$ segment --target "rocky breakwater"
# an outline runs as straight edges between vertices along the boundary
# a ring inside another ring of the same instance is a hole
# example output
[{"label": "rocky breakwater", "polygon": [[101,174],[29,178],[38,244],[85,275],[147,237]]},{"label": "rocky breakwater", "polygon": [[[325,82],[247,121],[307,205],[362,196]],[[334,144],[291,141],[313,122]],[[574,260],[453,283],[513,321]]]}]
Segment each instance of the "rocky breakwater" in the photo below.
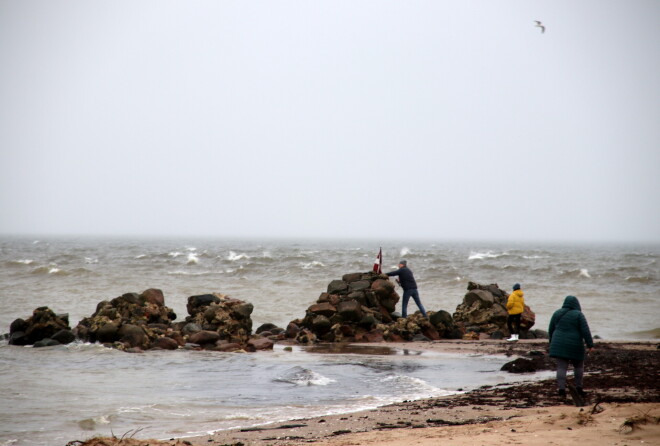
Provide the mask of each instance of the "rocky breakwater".
[{"label": "rocky breakwater", "polygon": [[32,316],[25,320],[21,318],[15,320],[11,323],[8,341],[9,345],[34,345],[34,347],[39,347],[66,344],[74,341],[75,337],[69,325],[68,314],[56,314],[45,305],[34,310]]},{"label": "rocky breakwater", "polygon": [[388,276],[371,272],[345,274],[341,280],[334,280],[329,283],[326,291],[322,293],[315,303],[308,308],[304,317],[290,322],[286,330],[286,337],[295,339],[298,343],[329,342],[370,342],[391,341],[434,340],[443,338],[456,337],[456,331],[450,313],[428,311],[428,320],[418,313],[402,319],[394,310],[400,298]]},{"label": "rocky breakwater", "polygon": [[[508,335],[507,320],[508,314],[506,306],[509,295],[496,284],[482,285],[470,281],[463,302],[457,306],[453,319],[456,325],[464,334],[463,339],[501,339]],[[548,337],[542,330],[531,330],[535,322],[535,314],[527,304],[521,318],[521,328],[520,339]]]}]

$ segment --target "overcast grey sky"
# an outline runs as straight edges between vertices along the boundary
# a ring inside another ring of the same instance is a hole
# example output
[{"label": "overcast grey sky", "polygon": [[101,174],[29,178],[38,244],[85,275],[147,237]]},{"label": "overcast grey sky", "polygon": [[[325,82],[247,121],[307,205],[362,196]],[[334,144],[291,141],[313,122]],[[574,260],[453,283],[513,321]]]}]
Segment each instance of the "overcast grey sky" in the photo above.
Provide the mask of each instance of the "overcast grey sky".
[{"label": "overcast grey sky", "polygon": [[[147,235],[293,237],[362,237],[517,240],[660,241],[660,1],[182,1],[0,1],[0,234]],[[547,28],[544,34],[533,22],[540,19]]]}]

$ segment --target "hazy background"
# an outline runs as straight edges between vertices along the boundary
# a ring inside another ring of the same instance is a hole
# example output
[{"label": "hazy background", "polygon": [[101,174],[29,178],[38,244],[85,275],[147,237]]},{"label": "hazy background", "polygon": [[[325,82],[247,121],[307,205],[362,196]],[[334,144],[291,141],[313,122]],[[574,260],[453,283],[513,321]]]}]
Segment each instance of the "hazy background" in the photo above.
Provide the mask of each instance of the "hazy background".
[{"label": "hazy background", "polygon": [[[0,234],[339,237],[600,241],[660,241],[660,3],[656,1],[180,1],[0,1]],[[548,27],[544,34],[533,24],[538,18]]]}]

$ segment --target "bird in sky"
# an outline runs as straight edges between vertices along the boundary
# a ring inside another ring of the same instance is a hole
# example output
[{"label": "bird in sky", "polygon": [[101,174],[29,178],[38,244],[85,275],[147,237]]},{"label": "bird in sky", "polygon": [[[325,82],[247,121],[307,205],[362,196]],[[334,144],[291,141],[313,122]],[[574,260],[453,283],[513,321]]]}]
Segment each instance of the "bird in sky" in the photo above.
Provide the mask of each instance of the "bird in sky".
[{"label": "bird in sky", "polygon": [[541,21],[535,20],[536,24],[535,26],[541,28],[542,33],[546,32],[545,31],[545,27],[542,23]]}]

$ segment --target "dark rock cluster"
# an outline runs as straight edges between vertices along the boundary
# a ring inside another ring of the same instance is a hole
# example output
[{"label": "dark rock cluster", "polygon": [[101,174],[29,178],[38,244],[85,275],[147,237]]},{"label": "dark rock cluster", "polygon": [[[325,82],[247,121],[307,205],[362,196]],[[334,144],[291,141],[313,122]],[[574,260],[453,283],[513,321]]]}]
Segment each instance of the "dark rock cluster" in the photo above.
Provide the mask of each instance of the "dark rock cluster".
[{"label": "dark rock cluster", "polygon": [[177,324],[182,333],[187,336],[188,342],[198,345],[207,350],[226,351],[233,351],[242,350],[253,351],[273,348],[273,341],[260,333],[252,337],[252,323],[251,314],[253,310],[253,304],[219,294],[205,294],[188,297],[187,309],[189,314],[184,323]]},{"label": "dark rock cluster", "polygon": [[428,319],[417,313],[407,318],[400,318],[395,311],[395,307],[400,298],[388,276],[372,272],[346,274],[339,280],[333,280],[313,305],[308,308],[304,317],[290,322],[286,330],[286,336],[304,344],[321,341],[326,342],[368,342],[391,341],[432,340],[456,336],[455,327],[449,314],[445,312],[428,312]]},{"label": "dark rock cluster", "polygon": [[39,307],[33,311],[33,315],[26,320],[18,318],[11,323],[8,343],[12,345],[33,345],[37,347],[49,346],[63,344],[68,344],[76,339],[70,328],[68,318],[68,314],[56,314],[47,307]]},{"label": "dark rock cluster", "polygon": [[189,297],[187,305],[189,316],[182,322],[174,322],[177,316],[165,303],[162,291],[157,289],[149,289],[141,293],[127,293],[113,299],[99,302],[94,313],[90,316],[82,319],[74,329],[70,329],[67,315],[57,315],[45,306],[35,310],[32,317],[26,320],[17,319],[10,326],[9,344],[42,346],[68,343],[78,339],[84,342],[97,342],[123,351],[136,352],[151,349],[173,350],[182,347],[193,349],[204,349],[220,351],[251,351],[273,349],[273,340],[285,337],[276,330],[263,330],[262,334],[252,335],[252,304],[220,294],[207,294]]},{"label": "dark rock cluster", "polygon": [[113,299],[99,302],[94,313],[90,316],[82,319],[74,330],[78,338],[86,342],[98,342],[120,349],[149,349],[160,338],[172,334],[171,325],[176,316],[172,310],[164,305],[164,297],[162,291],[155,289],[149,289],[140,294],[134,293],[127,293]]},{"label": "dark rock cluster", "polygon": [[[503,338],[505,334],[509,334],[506,323],[508,315],[506,305],[509,295],[496,284],[482,285],[469,281],[468,290],[462,302],[457,307],[452,319],[464,334],[465,339],[479,339],[484,337],[495,338]],[[521,319],[521,339],[528,337],[538,337],[542,333],[530,332],[535,322],[535,314],[526,304]]]}]

